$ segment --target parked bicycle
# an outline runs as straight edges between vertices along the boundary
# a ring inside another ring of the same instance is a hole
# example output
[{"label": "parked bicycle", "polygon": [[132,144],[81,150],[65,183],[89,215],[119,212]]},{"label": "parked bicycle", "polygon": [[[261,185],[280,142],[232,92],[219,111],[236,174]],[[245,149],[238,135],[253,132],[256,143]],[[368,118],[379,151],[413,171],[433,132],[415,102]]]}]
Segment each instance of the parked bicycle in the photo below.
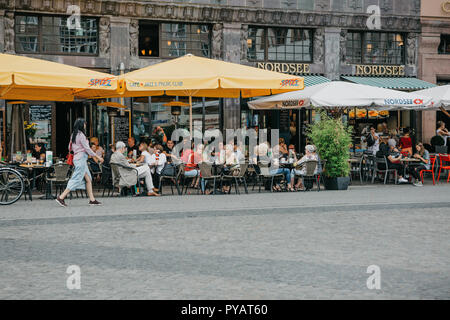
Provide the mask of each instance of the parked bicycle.
[{"label": "parked bicycle", "polygon": [[0,164],[0,205],[9,205],[14,203],[20,199],[23,194],[25,190],[25,183],[24,179],[22,175],[19,171],[4,164]]}]

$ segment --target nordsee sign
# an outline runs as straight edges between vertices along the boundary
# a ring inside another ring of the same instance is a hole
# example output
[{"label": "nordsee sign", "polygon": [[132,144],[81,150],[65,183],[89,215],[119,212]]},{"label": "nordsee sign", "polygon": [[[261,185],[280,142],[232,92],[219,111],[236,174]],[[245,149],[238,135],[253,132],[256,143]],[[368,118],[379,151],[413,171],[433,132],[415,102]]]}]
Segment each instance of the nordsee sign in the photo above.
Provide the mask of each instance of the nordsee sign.
[{"label": "nordsee sign", "polygon": [[405,66],[401,65],[354,65],[354,74],[360,76],[368,75],[369,76],[405,76]]},{"label": "nordsee sign", "polygon": [[257,68],[263,69],[269,71],[273,71],[282,73],[293,74],[309,74],[310,72],[310,65],[308,64],[296,63],[286,63],[266,62],[258,62],[256,65]]}]

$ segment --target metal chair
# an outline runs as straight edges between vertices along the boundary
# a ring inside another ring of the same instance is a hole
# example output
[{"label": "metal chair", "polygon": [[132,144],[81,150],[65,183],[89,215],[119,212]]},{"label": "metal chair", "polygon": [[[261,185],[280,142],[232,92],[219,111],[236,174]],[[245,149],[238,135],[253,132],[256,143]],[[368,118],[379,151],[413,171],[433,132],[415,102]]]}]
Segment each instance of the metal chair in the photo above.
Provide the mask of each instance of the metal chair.
[{"label": "metal chair", "polygon": [[238,174],[234,175],[225,175],[221,178],[226,181],[226,180],[230,180],[231,185],[229,190],[229,194],[231,192],[231,188],[234,181],[236,194],[240,194],[238,187],[239,187],[239,182],[243,182],[244,186],[245,193],[248,194],[248,190],[247,185],[246,178],[245,176],[248,168],[248,164],[244,163],[245,164],[240,164],[239,168],[234,171],[238,170]]},{"label": "metal chair", "polygon": [[108,196],[110,196],[112,190],[112,194],[114,194],[114,188],[113,184],[111,167],[103,164],[102,165],[101,185],[101,186],[103,186],[103,190],[102,197],[104,197],[106,189],[107,191],[108,189]]},{"label": "metal chair", "polygon": [[[201,176],[201,180],[202,179],[206,181],[213,180],[213,194],[216,194],[216,180],[221,180],[222,176],[218,175],[213,175],[212,170],[213,167],[212,164],[205,162],[201,162],[200,164],[199,162],[199,167]],[[202,193],[204,193],[204,190],[202,190]]]},{"label": "metal chair", "polygon": [[[134,187],[132,191],[136,192],[139,181],[138,170],[135,168],[128,167],[117,163],[110,163],[111,170],[112,174],[112,183],[114,188],[118,188],[119,192],[119,195],[123,195],[124,188],[130,188]],[[119,168],[123,168],[123,169],[135,172],[136,176],[136,184],[134,185],[123,184],[121,181],[121,177],[120,173]]]},{"label": "metal chair", "polygon": [[364,156],[361,156],[358,163],[355,165],[354,163],[350,163],[350,182],[352,182],[352,175],[354,174],[359,175],[361,184],[363,183],[363,172]]},{"label": "metal chair", "polygon": [[180,195],[182,194],[179,187],[179,181],[182,170],[181,165],[178,165],[174,167],[175,171],[175,175],[163,174],[164,170],[161,172],[159,184],[160,188],[160,193],[162,196],[163,182],[165,180],[167,180],[171,182],[170,187],[171,185],[171,190],[173,195],[174,194],[173,185],[175,185],[179,196]]},{"label": "metal chair", "polygon": [[305,168],[305,174],[298,174],[294,171],[294,179],[296,178],[295,177],[299,177],[303,179],[304,184],[305,188],[305,192],[311,190],[306,185],[305,181],[311,181],[312,183],[316,182],[317,184],[317,190],[319,193],[320,189],[320,175],[317,171],[318,161],[316,160],[308,160],[301,164],[296,166],[296,171],[299,171]]},{"label": "metal chair", "polygon": [[[384,172],[384,184],[386,184],[387,180],[388,177],[390,173],[394,173],[395,177],[395,184],[399,183],[398,182],[398,174],[396,169],[389,169],[388,164],[386,157],[380,158],[376,157],[375,159],[375,163],[374,170],[372,176],[372,184],[374,183],[375,179],[375,178],[379,173],[383,174]],[[384,165],[382,166],[380,168],[380,165]]]},{"label": "metal chair", "polygon": [[269,163],[261,162],[260,162],[258,166],[260,171],[259,175],[258,173],[258,178],[254,185],[252,191],[256,185],[257,184],[259,185],[259,189],[258,192],[261,192],[261,184],[265,185],[264,184],[264,182],[266,182],[270,181],[270,192],[273,192],[274,181],[279,179],[280,180],[284,179],[284,175],[280,173],[281,174],[271,174],[270,171],[269,167]]},{"label": "metal chair", "polygon": [[63,163],[61,164],[54,164],[53,167],[54,172],[53,175],[46,177],[47,183],[50,183],[50,193],[53,188],[54,185],[55,187],[55,197],[59,196],[58,195],[58,186],[59,188],[60,194],[62,190],[62,187],[66,185],[70,178],[69,171],[70,173],[70,165]]}]

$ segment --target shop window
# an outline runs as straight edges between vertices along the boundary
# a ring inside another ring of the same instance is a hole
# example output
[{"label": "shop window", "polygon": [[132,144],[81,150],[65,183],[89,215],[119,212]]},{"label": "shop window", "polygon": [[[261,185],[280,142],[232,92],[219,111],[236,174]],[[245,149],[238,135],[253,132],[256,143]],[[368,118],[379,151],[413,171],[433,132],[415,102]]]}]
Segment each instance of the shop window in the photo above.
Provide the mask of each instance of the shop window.
[{"label": "shop window", "polygon": [[68,17],[52,16],[18,15],[15,17],[16,51],[19,53],[32,53],[69,54],[96,55],[98,51],[98,22],[96,18],[81,17],[80,22],[81,28],[77,29],[68,29],[67,22]]},{"label": "shop window", "polygon": [[441,40],[440,44],[438,48],[438,53],[441,54],[450,54],[450,35],[446,34],[442,34],[441,36]]},{"label": "shop window", "polygon": [[210,46],[211,38],[211,29],[209,25],[191,24],[169,23],[161,23],[161,57],[179,57],[191,53],[197,56],[206,57],[210,58],[211,52],[211,44]]},{"label": "shop window", "polygon": [[378,64],[405,64],[405,47],[404,43],[405,35],[398,33],[370,32],[348,32],[346,44],[346,63],[353,63]]},{"label": "shop window", "polygon": [[250,26],[247,43],[247,56],[249,60],[258,61],[299,61],[308,62],[312,61],[312,31],[308,29],[290,28],[273,28],[251,27]]},{"label": "shop window", "polygon": [[141,22],[139,26],[139,56],[155,57],[159,57],[159,28],[158,24],[152,24]]}]

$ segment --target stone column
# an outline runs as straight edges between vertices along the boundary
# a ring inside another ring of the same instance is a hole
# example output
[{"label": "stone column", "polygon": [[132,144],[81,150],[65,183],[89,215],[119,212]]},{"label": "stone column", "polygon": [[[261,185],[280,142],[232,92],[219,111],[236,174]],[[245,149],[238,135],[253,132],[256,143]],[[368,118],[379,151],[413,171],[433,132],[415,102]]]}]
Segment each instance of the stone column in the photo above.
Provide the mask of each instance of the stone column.
[{"label": "stone column", "polygon": [[[4,18],[5,12],[4,10],[0,10],[0,53],[3,53],[4,49]],[[1,104],[0,106],[1,108]]]},{"label": "stone column", "polygon": [[[223,23],[223,57],[225,61],[236,63],[241,63],[241,23]],[[237,129],[240,125],[240,102],[239,98],[224,98],[223,109],[224,129]]]},{"label": "stone column", "polygon": [[[325,77],[326,77],[332,80],[339,80],[340,76],[340,36],[341,28],[325,28],[324,33],[324,59]],[[316,45],[314,48],[316,49]]]},{"label": "stone column", "polygon": [[123,62],[127,71],[129,69],[130,55],[130,33],[129,29],[130,23],[130,18],[111,16],[110,21],[110,35],[111,73],[115,74],[118,72],[119,64]]}]

